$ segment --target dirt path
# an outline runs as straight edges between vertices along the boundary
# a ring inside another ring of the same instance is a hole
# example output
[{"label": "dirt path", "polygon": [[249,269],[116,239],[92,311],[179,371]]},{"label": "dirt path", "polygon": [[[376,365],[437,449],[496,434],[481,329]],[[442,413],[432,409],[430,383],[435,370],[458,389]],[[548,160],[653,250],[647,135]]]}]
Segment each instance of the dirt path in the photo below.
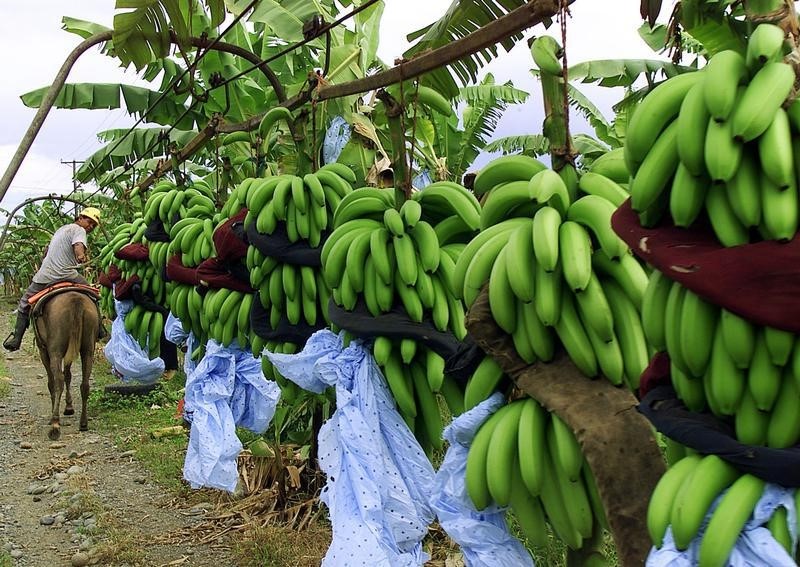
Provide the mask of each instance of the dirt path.
[{"label": "dirt path", "polygon": [[[30,337],[26,337],[22,351],[10,354],[0,349],[8,372],[2,379],[10,381],[10,395],[0,398],[0,566],[52,567],[88,564],[142,566],[233,566],[234,562],[227,549],[203,544],[186,529],[200,521],[212,505],[196,504],[188,508],[175,503],[173,496],[149,480],[149,473],[136,461],[134,452],[117,448],[110,438],[97,433],[90,422],[88,432],[78,433],[78,415],[62,418],[62,436],[59,442],[50,442],[46,436],[50,402],[46,379],[38,357],[34,357]],[[8,335],[8,321],[3,316],[0,320],[0,337]],[[74,386],[76,411],[80,411],[78,389]]]}]

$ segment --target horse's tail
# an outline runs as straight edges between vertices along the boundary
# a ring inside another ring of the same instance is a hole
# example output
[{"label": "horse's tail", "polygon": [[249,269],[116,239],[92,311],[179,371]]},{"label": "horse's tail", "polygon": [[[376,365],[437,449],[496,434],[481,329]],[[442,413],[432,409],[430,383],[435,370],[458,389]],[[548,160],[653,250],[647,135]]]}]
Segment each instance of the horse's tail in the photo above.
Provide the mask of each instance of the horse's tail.
[{"label": "horse's tail", "polygon": [[[81,349],[81,338],[83,334],[84,320],[84,314],[82,309],[74,309],[73,326],[73,331],[69,333],[68,345],[63,358],[63,366],[65,367],[71,364],[79,356]],[[81,301],[75,300],[76,306],[80,305]]]}]

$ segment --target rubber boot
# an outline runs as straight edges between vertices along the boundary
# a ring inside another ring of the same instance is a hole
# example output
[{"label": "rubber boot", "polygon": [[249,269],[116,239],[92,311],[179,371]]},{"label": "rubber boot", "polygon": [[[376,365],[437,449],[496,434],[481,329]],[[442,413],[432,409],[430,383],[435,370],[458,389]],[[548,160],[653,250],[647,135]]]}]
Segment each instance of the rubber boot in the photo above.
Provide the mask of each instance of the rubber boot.
[{"label": "rubber boot", "polygon": [[29,324],[30,317],[28,313],[22,313],[18,312],[14,331],[7,337],[3,344],[3,346],[6,350],[15,351],[19,349],[25,332]]}]

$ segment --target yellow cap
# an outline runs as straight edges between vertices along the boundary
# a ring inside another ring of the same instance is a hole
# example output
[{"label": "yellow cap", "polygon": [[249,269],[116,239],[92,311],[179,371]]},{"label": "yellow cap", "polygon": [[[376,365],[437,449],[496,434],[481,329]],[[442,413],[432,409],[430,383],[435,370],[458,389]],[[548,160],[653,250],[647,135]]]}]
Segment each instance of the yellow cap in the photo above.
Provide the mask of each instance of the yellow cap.
[{"label": "yellow cap", "polygon": [[80,216],[83,216],[88,218],[95,222],[98,226],[100,223],[100,218],[101,214],[99,209],[92,207],[87,207],[80,212]]}]

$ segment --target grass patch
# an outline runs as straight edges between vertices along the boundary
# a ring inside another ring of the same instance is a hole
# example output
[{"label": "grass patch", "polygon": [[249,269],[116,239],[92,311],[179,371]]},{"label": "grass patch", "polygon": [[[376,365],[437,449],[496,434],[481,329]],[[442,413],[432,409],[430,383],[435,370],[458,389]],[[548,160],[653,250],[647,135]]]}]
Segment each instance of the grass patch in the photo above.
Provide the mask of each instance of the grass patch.
[{"label": "grass patch", "polygon": [[298,531],[282,526],[271,526],[257,527],[244,533],[243,539],[236,545],[234,552],[237,558],[237,565],[244,567],[316,567],[320,565],[331,541],[331,530],[327,522],[316,521],[303,531]]},{"label": "grass patch", "polygon": [[0,549],[0,567],[13,567],[14,561],[9,552],[4,549]]},{"label": "grass patch", "polygon": [[92,419],[91,427],[101,433],[109,434],[121,451],[136,450],[136,458],[152,473],[154,481],[163,487],[178,493],[192,493],[182,479],[183,462],[188,440],[184,434],[154,438],[150,434],[156,430],[182,424],[175,416],[178,401],[183,397],[184,375],[179,371],[171,380],[162,382],[147,396],[125,396],[104,392],[103,385],[118,382],[111,374],[107,361],[99,359],[95,367],[93,387],[90,395],[89,408]]}]

